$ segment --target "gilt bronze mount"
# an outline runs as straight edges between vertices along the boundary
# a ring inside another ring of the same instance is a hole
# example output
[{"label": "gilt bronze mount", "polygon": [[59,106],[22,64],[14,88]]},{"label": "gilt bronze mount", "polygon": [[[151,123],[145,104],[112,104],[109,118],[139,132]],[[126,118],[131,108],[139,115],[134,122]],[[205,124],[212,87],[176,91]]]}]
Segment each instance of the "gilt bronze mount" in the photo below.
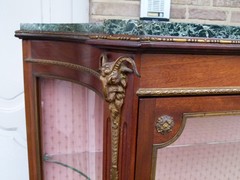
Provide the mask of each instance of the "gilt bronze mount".
[{"label": "gilt bronze mount", "polygon": [[[101,74],[100,79],[102,82],[105,99],[109,104],[110,115],[111,123],[111,161],[110,180],[118,180],[119,178],[118,158],[119,156],[119,144],[121,120],[121,112],[124,101],[126,91],[127,83],[127,73],[133,73],[139,77],[140,76],[137,70],[136,65],[133,59],[129,57],[119,57],[114,61],[110,62],[107,57],[106,54],[102,54],[100,58],[100,68]],[[130,69],[125,63],[132,65]]]}]

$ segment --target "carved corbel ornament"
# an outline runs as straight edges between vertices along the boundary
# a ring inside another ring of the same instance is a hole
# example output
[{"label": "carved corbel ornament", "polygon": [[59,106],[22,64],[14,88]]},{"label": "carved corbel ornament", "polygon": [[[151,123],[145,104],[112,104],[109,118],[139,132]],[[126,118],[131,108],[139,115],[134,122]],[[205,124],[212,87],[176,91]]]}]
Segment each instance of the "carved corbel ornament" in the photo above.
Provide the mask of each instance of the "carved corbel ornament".
[{"label": "carved corbel ornament", "polygon": [[[100,58],[100,70],[101,72],[100,79],[102,82],[105,99],[109,104],[110,115],[111,123],[111,165],[110,180],[118,180],[119,178],[118,158],[119,154],[119,139],[120,133],[121,117],[121,113],[122,107],[124,103],[125,93],[127,85],[127,73],[133,73],[139,77],[140,76],[137,70],[136,65],[133,59],[129,57],[120,57],[113,62],[109,62],[106,54],[102,54]],[[132,65],[130,69],[125,63]]]}]

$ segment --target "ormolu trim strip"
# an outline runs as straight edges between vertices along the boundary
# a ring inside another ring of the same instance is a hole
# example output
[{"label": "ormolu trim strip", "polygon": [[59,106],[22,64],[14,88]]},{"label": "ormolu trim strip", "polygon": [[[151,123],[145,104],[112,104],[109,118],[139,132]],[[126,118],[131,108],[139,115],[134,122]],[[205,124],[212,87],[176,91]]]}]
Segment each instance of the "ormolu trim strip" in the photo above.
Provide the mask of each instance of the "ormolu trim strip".
[{"label": "ormolu trim strip", "polygon": [[100,78],[100,73],[99,73],[96,71],[87,67],[86,67],[76,64],[60,61],[55,60],[41,59],[25,59],[25,62],[41,64],[46,65],[54,65],[61,66],[71,69],[75,70],[80,71],[86,72],[91,74],[98,78]]},{"label": "ormolu trim strip", "polygon": [[213,95],[229,95],[240,94],[240,87],[220,87],[204,88],[198,87],[200,88],[140,88],[136,93],[138,96],[143,97],[147,97],[151,96],[152,97],[156,97],[183,96],[194,96]]},{"label": "ormolu trim strip", "polygon": [[101,39],[112,40],[116,40],[135,41],[142,41],[161,42],[178,42],[182,43],[186,42],[197,43],[211,43],[228,44],[240,44],[240,40],[227,39],[201,38],[194,38],[188,37],[190,38],[173,37],[169,37],[153,36],[143,36],[145,37],[138,36],[120,35],[89,35],[89,38],[92,39]]}]

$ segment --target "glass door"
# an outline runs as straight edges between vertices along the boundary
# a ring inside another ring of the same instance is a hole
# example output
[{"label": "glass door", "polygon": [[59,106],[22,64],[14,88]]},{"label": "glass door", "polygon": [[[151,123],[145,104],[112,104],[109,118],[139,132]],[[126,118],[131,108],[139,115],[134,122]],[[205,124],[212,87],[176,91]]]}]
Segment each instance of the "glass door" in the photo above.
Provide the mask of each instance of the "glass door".
[{"label": "glass door", "polygon": [[240,158],[239,154],[240,150],[240,133],[239,129],[240,125],[240,112],[227,112],[225,113],[205,113],[185,114],[184,117],[186,121],[185,127],[180,137],[172,144],[164,148],[161,148],[156,145],[156,155],[155,180],[174,180],[178,179],[187,180],[195,180],[210,179],[225,180],[240,179]]},{"label": "glass door", "polygon": [[240,95],[221,95],[217,96],[164,97],[154,98],[140,98],[139,109],[138,134],[135,178],[139,180],[151,179],[154,180],[196,180],[209,179],[225,180],[240,179],[240,158],[239,154],[240,150]]},{"label": "glass door", "polygon": [[84,179],[98,180],[102,179],[103,149],[103,98],[88,88],[71,82],[61,80],[42,78],[40,78],[40,94],[41,112],[40,117],[41,137],[43,168],[44,180],[86,180]]}]

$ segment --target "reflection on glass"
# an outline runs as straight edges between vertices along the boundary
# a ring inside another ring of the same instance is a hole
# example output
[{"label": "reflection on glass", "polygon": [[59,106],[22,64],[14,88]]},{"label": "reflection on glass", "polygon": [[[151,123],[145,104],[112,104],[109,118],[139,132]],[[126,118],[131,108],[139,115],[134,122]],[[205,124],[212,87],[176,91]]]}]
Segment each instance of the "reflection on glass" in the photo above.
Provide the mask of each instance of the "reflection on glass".
[{"label": "reflection on glass", "polygon": [[42,145],[42,153],[43,162],[44,180],[84,180],[89,179],[94,180],[98,180],[102,179],[103,131],[103,100],[97,94],[85,87],[69,82],[59,80],[47,79],[40,79],[41,101],[41,123]]},{"label": "reflection on glass", "polygon": [[157,150],[156,171],[155,180],[201,180],[205,179],[210,180],[225,180],[240,179],[240,158],[239,154],[240,150],[240,115],[232,115],[228,116],[221,116],[193,117],[187,118],[186,125],[182,134],[177,141],[167,147]]}]

